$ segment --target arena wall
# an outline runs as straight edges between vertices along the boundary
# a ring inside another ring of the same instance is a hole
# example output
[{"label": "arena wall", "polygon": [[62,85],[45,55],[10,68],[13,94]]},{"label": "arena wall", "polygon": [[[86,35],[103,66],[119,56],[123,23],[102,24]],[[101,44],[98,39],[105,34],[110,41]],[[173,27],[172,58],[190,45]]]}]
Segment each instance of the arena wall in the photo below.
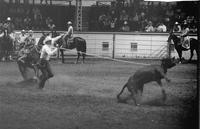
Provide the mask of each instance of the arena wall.
[{"label": "arena wall", "polygon": [[[87,42],[87,53],[91,54],[95,54],[101,56],[111,57],[116,58],[142,58],[159,59],[164,57],[168,55],[168,45],[167,41],[168,37],[168,33],[120,33],[114,32],[116,33],[100,32],[84,32],[80,33],[75,33],[74,36],[78,36],[84,38]],[[183,56],[185,59],[189,59],[190,53],[189,51],[185,51],[184,53],[183,51]],[[171,55],[172,56],[176,56],[174,57],[178,58],[177,52],[173,49],[172,48]],[[41,37],[41,32],[37,32],[36,31],[35,36],[38,42],[40,35]],[[191,36],[189,37],[198,38],[195,36]],[[196,59],[196,55],[194,55],[194,59]]]}]

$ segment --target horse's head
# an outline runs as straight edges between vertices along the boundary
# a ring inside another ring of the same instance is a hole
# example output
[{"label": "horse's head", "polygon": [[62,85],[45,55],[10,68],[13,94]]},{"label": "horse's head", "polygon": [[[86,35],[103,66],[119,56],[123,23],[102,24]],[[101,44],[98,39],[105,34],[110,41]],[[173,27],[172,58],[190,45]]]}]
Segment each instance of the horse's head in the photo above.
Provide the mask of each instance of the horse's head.
[{"label": "horse's head", "polygon": [[166,41],[170,42],[171,40],[176,41],[174,40],[180,39],[174,34],[173,30],[170,30],[168,40]]}]

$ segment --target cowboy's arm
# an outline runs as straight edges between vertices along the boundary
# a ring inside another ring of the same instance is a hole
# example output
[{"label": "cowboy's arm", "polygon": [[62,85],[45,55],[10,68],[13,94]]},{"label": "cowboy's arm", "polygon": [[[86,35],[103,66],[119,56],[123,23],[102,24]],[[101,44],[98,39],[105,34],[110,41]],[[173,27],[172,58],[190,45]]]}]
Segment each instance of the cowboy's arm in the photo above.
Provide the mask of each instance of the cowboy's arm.
[{"label": "cowboy's arm", "polygon": [[47,54],[49,55],[53,55],[58,49],[59,48],[54,48],[53,50],[49,49],[46,49]]},{"label": "cowboy's arm", "polygon": [[48,47],[43,47],[41,53],[41,58],[43,54],[46,53],[49,55],[53,55],[57,50],[57,48],[55,48],[52,50]]},{"label": "cowboy's arm", "polygon": [[181,35],[182,37],[183,35],[183,37],[188,35],[189,33],[189,29],[185,29]]},{"label": "cowboy's arm", "polygon": [[51,41],[52,45],[56,44],[54,43],[63,36],[63,34],[54,38],[52,38],[52,43]]}]

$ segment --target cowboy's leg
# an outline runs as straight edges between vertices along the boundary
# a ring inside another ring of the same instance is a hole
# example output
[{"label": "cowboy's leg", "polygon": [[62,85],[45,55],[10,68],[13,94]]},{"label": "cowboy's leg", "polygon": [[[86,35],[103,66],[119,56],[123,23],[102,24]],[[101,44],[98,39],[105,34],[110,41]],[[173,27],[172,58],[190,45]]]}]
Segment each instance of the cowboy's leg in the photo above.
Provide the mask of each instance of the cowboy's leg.
[{"label": "cowboy's leg", "polygon": [[54,76],[52,72],[52,70],[49,62],[47,62],[46,67],[48,74],[48,78],[50,78]]},{"label": "cowboy's leg", "polygon": [[63,43],[63,47],[66,47],[67,43],[66,45],[66,40],[65,39],[67,35],[66,33],[65,36],[64,34],[62,38],[61,38]]},{"label": "cowboy's leg", "polygon": [[42,74],[40,77],[39,88],[43,88],[47,79],[48,79],[48,72],[46,67],[47,65],[46,66],[47,62],[48,61],[41,59],[41,62],[40,62],[42,66],[40,69]]},{"label": "cowboy's leg", "polygon": [[46,69],[47,68],[42,68],[40,69],[42,74],[40,77],[39,88],[42,88],[40,89],[44,88],[45,83],[48,77],[48,73]]}]

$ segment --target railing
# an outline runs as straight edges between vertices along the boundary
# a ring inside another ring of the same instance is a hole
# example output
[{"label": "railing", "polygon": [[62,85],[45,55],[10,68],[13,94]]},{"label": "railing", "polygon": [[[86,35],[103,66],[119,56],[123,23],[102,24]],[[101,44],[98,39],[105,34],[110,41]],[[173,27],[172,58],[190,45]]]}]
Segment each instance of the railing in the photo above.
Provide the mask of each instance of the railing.
[{"label": "railing", "polygon": [[[173,56],[178,57],[176,51],[169,51],[169,45],[167,41],[168,37],[168,33],[137,33],[129,32],[131,33],[109,32],[78,32],[80,33],[75,32],[74,36],[77,37],[75,36],[81,37],[85,39],[87,43],[87,53],[94,54],[100,56],[110,57],[115,58],[138,58],[159,59],[166,56],[170,55]],[[40,35],[41,37],[41,31],[36,31],[35,33],[35,37],[36,37],[38,42]],[[69,52],[65,52],[65,55],[68,56],[75,55],[74,53],[70,54]],[[188,57],[189,52],[186,56]],[[193,35],[192,37],[197,37]],[[62,31],[59,32],[62,33]]]}]

